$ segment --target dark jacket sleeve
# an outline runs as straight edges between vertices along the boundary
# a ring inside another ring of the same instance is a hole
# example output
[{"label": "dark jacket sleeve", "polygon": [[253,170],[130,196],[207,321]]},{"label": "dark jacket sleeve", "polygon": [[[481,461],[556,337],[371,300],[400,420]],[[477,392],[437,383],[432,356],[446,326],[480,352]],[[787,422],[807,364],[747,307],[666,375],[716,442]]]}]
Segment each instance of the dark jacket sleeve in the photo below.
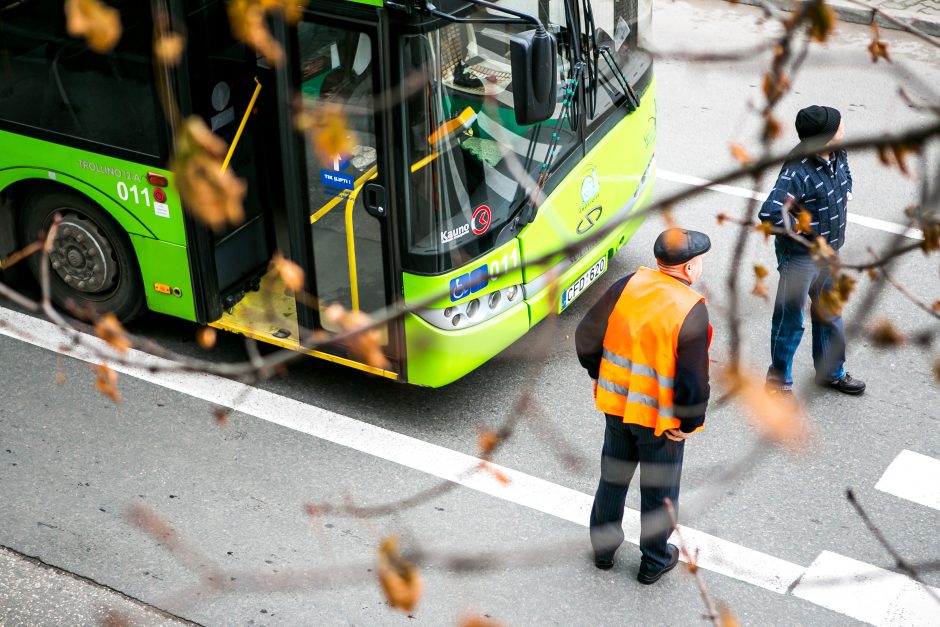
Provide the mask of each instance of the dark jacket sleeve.
[{"label": "dark jacket sleeve", "polygon": [[576,332],[575,341],[576,349],[580,363],[585,368],[592,379],[597,379],[603,350],[603,343],[609,319],[627,283],[634,274],[630,274],[612,285],[605,293],[591,308],[579,324]]},{"label": "dark jacket sleeve", "polygon": [[677,347],[677,361],[673,400],[676,417],[681,421],[680,430],[687,433],[704,424],[707,402],[710,396],[708,348],[709,344],[708,330],[709,322],[708,312],[704,301],[699,301],[688,314],[680,330]]},{"label": "dark jacket sleeve", "polygon": [[761,208],[758,215],[760,221],[769,223],[776,227],[784,227],[784,219],[789,219],[791,225],[793,220],[788,218],[788,211],[802,201],[803,194],[802,185],[802,180],[796,167],[788,164],[781,169],[775,186]]}]

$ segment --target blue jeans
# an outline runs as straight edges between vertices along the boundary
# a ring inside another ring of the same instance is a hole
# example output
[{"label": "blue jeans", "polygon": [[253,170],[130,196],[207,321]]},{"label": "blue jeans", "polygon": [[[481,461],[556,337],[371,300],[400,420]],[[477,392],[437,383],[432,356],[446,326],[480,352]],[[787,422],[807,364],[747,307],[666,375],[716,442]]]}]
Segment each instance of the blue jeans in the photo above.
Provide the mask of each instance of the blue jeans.
[{"label": "blue jeans", "polygon": [[833,288],[830,269],[818,267],[808,254],[796,253],[785,249],[778,241],[775,245],[780,277],[773,310],[771,338],[771,365],[768,370],[767,380],[779,385],[792,386],[792,362],[804,332],[804,314],[807,298],[811,298],[812,350],[817,381],[833,381],[844,377],[845,339],[841,316],[832,317],[823,315],[818,309],[817,304],[822,293]]},{"label": "blue jeans", "polygon": [[640,548],[643,556],[641,567],[645,570],[659,570],[671,562],[672,554],[666,545],[672,530],[670,519],[664,507],[664,498],[672,499],[678,515],[678,497],[685,441],[675,442],[663,436],[655,437],[653,429],[623,422],[621,417],[607,414],[605,436],[601,465],[601,477],[593,505],[590,522],[590,534],[595,557],[610,560],[624,539],[622,524],[625,500],[630,482],[637,466],[640,466],[641,520]]}]

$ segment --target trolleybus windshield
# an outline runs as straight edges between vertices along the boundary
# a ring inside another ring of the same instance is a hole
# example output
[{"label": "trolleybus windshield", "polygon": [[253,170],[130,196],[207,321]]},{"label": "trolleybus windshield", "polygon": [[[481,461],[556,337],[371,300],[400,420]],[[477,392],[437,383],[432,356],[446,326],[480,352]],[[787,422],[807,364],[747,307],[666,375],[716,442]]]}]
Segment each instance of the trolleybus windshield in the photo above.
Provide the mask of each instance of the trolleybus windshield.
[{"label": "trolleybus windshield", "polygon": [[[407,221],[405,265],[418,272],[440,272],[463,264],[513,235],[499,233],[525,201],[524,188],[531,187],[545,161],[554,131],[560,134],[560,142],[553,159],[556,164],[578,144],[577,123],[571,119],[555,124],[561,113],[565,86],[573,72],[567,45],[560,45],[557,60],[559,92],[553,118],[541,124],[522,126],[515,122],[510,55],[510,36],[532,28],[530,23],[449,23],[429,33],[405,37],[403,60],[407,149],[411,165]],[[564,0],[549,0],[546,28],[564,42],[568,36]],[[537,1],[515,0],[498,4],[533,15],[540,13]],[[481,18],[506,17],[493,9],[477,7],[466,17]]]}]

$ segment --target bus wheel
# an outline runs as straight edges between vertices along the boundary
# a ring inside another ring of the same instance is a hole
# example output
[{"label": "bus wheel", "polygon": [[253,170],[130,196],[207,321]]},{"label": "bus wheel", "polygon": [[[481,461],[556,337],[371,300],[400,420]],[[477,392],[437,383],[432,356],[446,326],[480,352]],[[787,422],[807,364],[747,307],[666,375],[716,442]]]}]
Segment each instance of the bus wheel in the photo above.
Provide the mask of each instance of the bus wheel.
[{"label": "bus wheel", "polygon": [[[26,201],[20,221],[22,242],[26,244],[47,233],[56,214],[62,215],[48,259],[52,270],[50,274],[50,287],[52,302],[78,317],[87,318],[88,314],[113,312],[121,321],[130,321],[145,309],[146,302],[137,261],[130,243],[122,228],[103,209],[91,202],[76,195],[56,192],[35,194]],[[37,280],[41,280],[40,264],[41,256],[37,253],[29,257],[30,267]]]}]

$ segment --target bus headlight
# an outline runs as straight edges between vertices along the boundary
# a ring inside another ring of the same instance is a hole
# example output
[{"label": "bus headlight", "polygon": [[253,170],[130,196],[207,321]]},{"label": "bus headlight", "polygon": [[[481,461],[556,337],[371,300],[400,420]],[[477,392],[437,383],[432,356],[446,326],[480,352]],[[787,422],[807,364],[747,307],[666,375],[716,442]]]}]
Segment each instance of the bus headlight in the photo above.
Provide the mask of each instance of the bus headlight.
[{"label": "bus headlight", "polygon": [[446,330],[454,330],[467,328],[479,324],[496,316],[522,301],[522,290],[520,285],[514,285],[482,295],[470,300],[443,308],[428,308],[417,311],[416,314],[431,325]]}]

